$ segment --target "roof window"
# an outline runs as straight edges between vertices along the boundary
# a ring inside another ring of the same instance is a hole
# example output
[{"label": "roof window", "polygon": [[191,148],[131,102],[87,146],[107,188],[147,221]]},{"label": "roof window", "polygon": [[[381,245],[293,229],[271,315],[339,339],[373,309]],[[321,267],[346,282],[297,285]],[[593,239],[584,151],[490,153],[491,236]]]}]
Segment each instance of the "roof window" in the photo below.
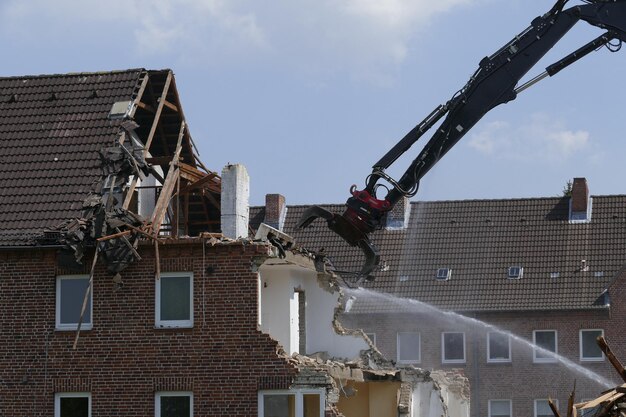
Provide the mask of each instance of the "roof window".
[{"label": "roof window", "polygon": [[123,119],[127,117],[131,112],[133,108],[133,101],[120,101],[113,104],[109,114],[108,118],[112,120],[119,119]]},{"label": "roof window", "polygon": [[508,268],[508,278],[511,279],[521,279],[523,275],[523,267],[519,266],[512,266]]},{"label": "roof window", "polygon": [[551,272],[550,274],[550,278],[555,279],[559,278],[560,277],[560,273],[558,272]]},{"label": "roof window", "polygon": [[439,268],[437,271],[436,275],[436,279],[442,281],[446,281],[450,279],[452,271],[452,269],[446,268]]}]

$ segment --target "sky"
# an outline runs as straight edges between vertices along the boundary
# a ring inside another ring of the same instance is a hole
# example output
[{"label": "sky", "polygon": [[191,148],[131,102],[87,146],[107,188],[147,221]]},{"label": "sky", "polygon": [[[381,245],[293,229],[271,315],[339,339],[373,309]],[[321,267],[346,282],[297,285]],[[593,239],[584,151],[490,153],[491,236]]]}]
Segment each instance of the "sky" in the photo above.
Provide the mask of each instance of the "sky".
[{"label": "sky", "polygon": [[[187,121],[204,165],[218,172],[228,163],[244,163],[251,177],[251,205],[263,205],[266,193],[282,193],[290,204],[344,203],[353,183],[360,189],[373,164],[423,118],[465,84],[482,58],[492,54],[528,26],[533,18],[551,9],[552,0],[349,0],[104,0],[0,0],[1,76],[103,71],[142,67],[150,69],[172,68]],[[604,48],[521,94],[517,99],[490,112],[423,178],[415,201],[542,197],[560,196],[567,181],[575,177],[587,177],[592,195],[626,194],[626,149],[622,74],[626,74],[626,49],[613,54]],[[581,21],[524,79],[540,74],[544,68],[603,32]],[[387,172],[399,178],[427,140],[426,136]],[[583,3],[572,0],[567,7]]]}]

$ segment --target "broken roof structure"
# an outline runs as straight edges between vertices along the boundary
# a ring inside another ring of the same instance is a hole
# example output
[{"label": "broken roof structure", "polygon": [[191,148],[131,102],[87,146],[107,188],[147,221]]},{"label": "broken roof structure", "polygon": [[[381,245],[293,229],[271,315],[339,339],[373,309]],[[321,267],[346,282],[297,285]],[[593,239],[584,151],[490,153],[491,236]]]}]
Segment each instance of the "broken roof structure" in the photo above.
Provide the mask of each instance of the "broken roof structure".
[{"label": "broken roof structure", "polygon": [[[147,220],[161,233],[196,235],[202,231],[219,230],[219,224],[213,220],[219,212],[220,178],[204,167],[198,158],[184,116],[171,70],[148,71],[140,68],[128,71],[0,78],[0,138],[3,148],[3,163],[0,168],[0,246],[20,246],[31,245],[44,236],[44,230],[53,228],[70,219],[81,218],[90,196],[99,195],[113,184],[102,184],[102,178],[110,173],[103,170],[107,156],[100,153],[104,148],[119,146],[121,150],[109,158],[122,159],[121,153],[143,148],[129,163],[134,169],[115,181],[129,190],[122,201],[115,201],[115,207],[129,208],[139,179],[138,161],[145,161],[147,174],[157,177],[163,185],[168,185],[169,197],[176,191],[181,197],[172,207],[154,212],[157,216]],[[179,169],[170,170],[170,163],[175,158],[180,159]],[[44,243],[52,244],[55,238],[50,236]],[[171,209],[179,210],[176,216]]]}]

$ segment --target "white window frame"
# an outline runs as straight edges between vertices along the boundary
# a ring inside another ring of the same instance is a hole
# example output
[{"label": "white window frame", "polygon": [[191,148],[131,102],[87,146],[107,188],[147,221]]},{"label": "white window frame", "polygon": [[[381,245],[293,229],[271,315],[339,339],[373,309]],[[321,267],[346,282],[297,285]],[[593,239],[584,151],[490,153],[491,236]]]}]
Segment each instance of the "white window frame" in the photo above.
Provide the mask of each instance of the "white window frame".
[{"label": "white window frame", "polygon": [[63,392],[61,393],[55,393],[54,400],[54,417],[61,417],[61,407],[60,409],[61,398],[88,398],[88,416],[91,417],[91,412],[92,404],[91,393],[87,392]]},{"label": "white window frame", "polygon": [[[156,279],[155,286],[155,324],[156,328],[192,328],[194,324],[194,302],[193,304],[194,285],[193,272],[165,272],[160,274],[159,279]],[[190,313],[188,320],[160,320],[161,310],[161,281],[160,277],[188,277],[190,281]]]},{"label": "white window frame", "polygon": [[[544,401],[549,404],[549,400],[547,399],[535,399],[533,403],[534,403],[534,417],[538,417],[538,408],[537,403],[540,401]],[[559,405],[558,401],[559,400],[555,399],[553,401],[557,409],[558,409]]]},{"label": "white window frame", "polygon": [[489,400],[488,401],[488,416],[491,417],[492,417],[492,412],[491,410],[492,406],[492,402],[497,402],[495,401],[502,402],[508,402],[509,406],[509,417],[513,416],[512,415],[512,401],[509,399],[491,399]]},{"label": "white window frame", "polygon": [[[441,332],[441,352],[442,364],[462,364],[466,363],[466,336],[465,332]],[[463,334],[463,359],[446,359],[445,354],[445,334]]]},{"label": "white window frame", "polygon": [[[78,322],[74,323],[61,323],[61,305],[62,301],[61,292],[61,280],[81,279],[89,281],[90,276],[87,274],[77,274],[75,275],[60,275],[56,277],[56,288],[55,329],[62,331],[68,330],[69,331],[76,331],[78,326]],[[81,324],[81,330],[91,330],[93,327],[93,287],[89,294],[89,310],[90,322],[83,321]],[[82,306],[84,295],[80,300],[80,305]]]},{"label": "white window frame", "polygon": [[258,391],[258,417],[264,417],[264,395],[295,395],[295,417],[303,417],[303,395],[308,394],[315,394],[319,395],[320,401],[320,417],[324,417],[325,409],[325,389],[294,389],[292,390],[264,390]]},{"label": "white window frame", "polygon": [[[499,332],[487,332],[487,363],[508,363],[512,362],[511,347],[511,339],[510,335],[505,333]],[[496,334],[506,336],[508,343],[508,358],[506,359],[495,358],[491,358],[490,345],[490,339],[492,334]]]},{"label": "white window frame", "polygon": [[160,391],[155,393],[155,417],[161,417],[161,406],[160,401],[161,397],[190,397],[190,416],[188,417],[193,417],[194,413],[193,392],[187,391]]},{"label": "white window frame", "polygon": [[601,334],[601,336],[604,336],[604,329],[579,329],[579,356],[581,362],[601,362],[605,360],[605,356],[603,352],[601,352],[601,357],[583,357],[583,339],[582,334],[586,331],[599,331]]},{"label": "white window frame", "polygon": [[[421,363],[421,334],[418,332],[397,332],[396,337],[396,341],[397,353],[396,357],[398,363],[407,364],[417,364]],[[400,357],[400,334],[414,334],[418,335],[419,342],[418,347],[418,356],[417,360],[402,360]]]},{"label": "white window frame", "polygon": [[[537,346],[536,340],[536,336],[537,332],[553,332],[555,340],[555,350],[553,353],[558,356],[558,331],[554,329],[540,329],[538,330],[533,330],[533,344]],[[533,363],[553,363],[557,362],[557,359],[552,357],[544,358],[537,358],[537,349],[533,347]]]}]

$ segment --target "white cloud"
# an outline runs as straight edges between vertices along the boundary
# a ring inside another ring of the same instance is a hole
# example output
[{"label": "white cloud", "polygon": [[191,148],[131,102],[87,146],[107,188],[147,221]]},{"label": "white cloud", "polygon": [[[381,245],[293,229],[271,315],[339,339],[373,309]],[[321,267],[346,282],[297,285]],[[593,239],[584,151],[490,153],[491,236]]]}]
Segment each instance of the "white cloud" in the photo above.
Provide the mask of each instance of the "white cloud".
[{"label": "white cloud", "polygon": [[481,153],[500,158],[519,160],[536,160],[563,161],[582,151],[588,152],[591,147],[590,135],[588,131],[568,129],[563,121],[553,119],[543,114],[533,114],[525,124],[514,126],[507,122],[501,121],[491,122],[486,124],[476,132],[469,137],[468,146]]},{"label": "white cloud", "polygon": [[275,0],[268,2],[253,0],[118,0],[97,1],[77,0],[29,0],[5,0],[0,7],[0,30],[22,40],[30,38],[32,42],[41,41],[43,31],[49,37],[71,42],[78,36],[123,39],[126,43],[120,46],[133,48],[139,56],[157,56],[170,53],[182,61],[201,66],[230,59],[279,61],[288,69],[334,74],[342,71],[358,78],[383,79],[407,58],[410,40],[430,25],[436,15],[460,6],[477,4],[485,0],[321,0]]}]

